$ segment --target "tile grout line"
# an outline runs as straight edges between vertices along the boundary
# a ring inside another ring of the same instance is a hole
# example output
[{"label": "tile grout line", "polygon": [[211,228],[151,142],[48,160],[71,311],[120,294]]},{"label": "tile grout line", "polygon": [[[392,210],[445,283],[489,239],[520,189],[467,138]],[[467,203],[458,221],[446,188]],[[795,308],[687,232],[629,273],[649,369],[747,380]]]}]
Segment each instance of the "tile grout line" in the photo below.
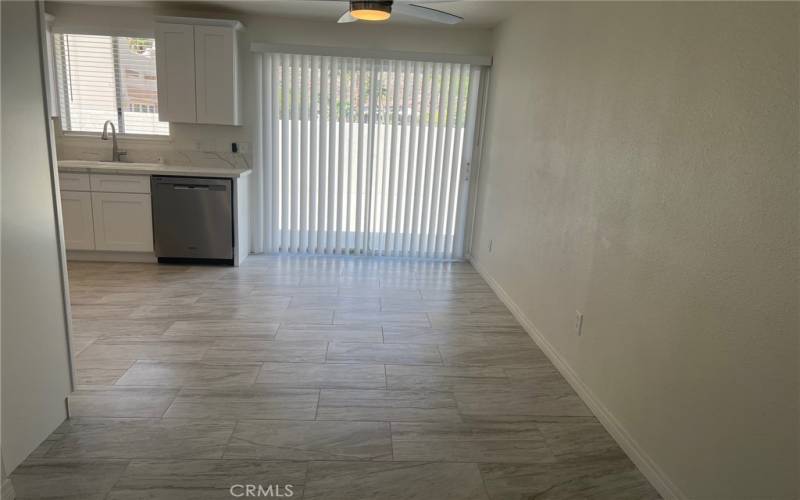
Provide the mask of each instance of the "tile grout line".
[{"label": "tile grout line", "polygon": [[103,498],[107,500],[109,496],[120,482],[125,476],[130,466],[134,459],[127,459],[127,463],[126,463],[125,467],[120,474],[120,475],[111,487],[106,493]]},{"label": "tile grout line", "polygon": [[479,463],[474,464],[478,472],[478,474],[481,480],[481,483],[486,494],[486,499],[491,499],[492,497],[490,494],[489,489],[486,483],[486,481],[484,477],[483,471],[482,471]]},{"label": "tile grout line", "polygon": [[318,417],[320,404],[321,398],[321,389],[320,387],[317,391],[318,393],[318,397],[316,406],[315,411],[314,421],[318,421]]},{"label": "tile grout line", "polygon": [[225,443],[222,447],[222,450],[220,455],[219,460],[223,460],[226,452],[230,446],[237,428],[240,422],[239,418],[238,419],[233,420],[233,426],[231,430],[231,434],[228,437]]},{"label": "tile grout line", "polygon": [[[391,347],[387,348],[378,346],[379,345],[393,345],[386,343],[385,334],[385,325],[382,321],[378,326],[380,328],[381,340],[366,341],[362,340],[346,340],[342,343],[348,343],[354,346],[358,344],[372,344],[380,349],[384,349],[390,354],[387,358],[391,359],[401,359],[390,364],[406,367],[407,372],[417,377],[425,375],[413,367],[439,367],[446,371],[448,365],[444,364],[444,357],[443,352],[448,352],[448,359],[451,359],[457,363],[460,362],[467,363],[464,365],[455,365],[456,367],[461,366],[470,367],[470,366],[487,368],[496,367],[501,368],[501,373],[505,376],[502,378],[508,378],[508,371],[512,368],[504,365],[513,362],[518,365],[524,361],[528,367],[526,358],[505,357],[512,356],[513,352],[492,352],[496,349],[503,351],[512,351],[516,348],[509,346],[508,348],[497,346],[491,346],[477,347],[473,353],[472,347],[463,353],[456,352],[446,349],[442,349],[442,347],[458,347],[458,343],[452,345],[448,336],[441,337],[442,341],[435,344],[422,344],[410,343],[414,345],[426,346],[426,350],[430,350],[431,347],[435,347],[438,355],[438,361],[434,363],[416,363],[408,364],[409,357],[408,357],[400,344],[396,350]],[[317,357],[321,352],[321,343],[315,339],[311,340],[307,339],[298,341],[297,345],[300,351],[289,351],[281,352],[282,355],[291,356],[300,355],[293,361],[285,361],[284,359],[276,358],[272,361],[266,360],[259,360],[247,361],[246,364],[256,366],[255,377],[250,384],[241,384],[244,386],[250,387],[262,385],[268,386],[270,384],[258,384],[258,378],[267,363],[286,363],[287,373],[300,373],[304,371],[300,366],[290,366],[309,363],[324,366],[342,366],[341,370],[334,370],[334,374],[340,372],[352,376],[354,368],[347,368],[349,367],[379,365],[383,365],[384,384],[382,390],[389,392],[391,387],[388,383],[388,365],[386,361],[380,362],[376,362],[380,357],[373,356],[372,360],[345,359],[340,362],[331,362],[329,359],[329,350],[331,342],[336,342],[336,339],[325,338],[326,346],[325,352],[322,360],[314,359],[303,359],[307,357],[304,353],[310,348],[307,346],[319,345],[319,350],[315,347],[309,349],[314,350]],[[257,418],[271,415],[271,412],[260,412],[254,409],[260,407],[228,408],[224,408],[224,413],[230,413],[244,417],[246,416],[263,423],[266,427],[270,427],[269,421],[279,421],[302,422],[306,423],[315,422],[365,422],[386,423],[390,435],[391,457],[391,462],[401,463],[405,461],[397,461],[394,451],[394,443],[393,424],[398,422],[392,422],[391,417],[396,418],[401,415],[391,414],[379,415],[380,412],[371,412],[361,415],[357,415],[353,418],[362,416],[371,418],[361,419],[355,420],[347,418],[345,414],[336,412],[329,414],[335,418],[319,419],[319,412],[321,400],[321,391],[329,388],[321,386],[330,382],[326,376],[325,380],[317,383],[318,398],[316,402],[315,414],[312,420],[306,420],[309,415],[305,410],[298,416],[303,418]],[[462,275],[455,275],[452,280],[441,279],[437,281],[434,277],[425,281],[430,281],[430,286],[438,287],[430,289],[435,299],[438,297],[445,297],[440,300],[459,302],[457,290],[462,288],[462,282],[465,292],[476,288],[469,279],[470,275],[464,275],[462,280]],[[437,391],[432,391],[430,387],[442,387],[443,384],[448,386],[448,390],[443,392],[448,392],[455,402],[454,409],[459,421],[464,422],[467,420],[464,416],[464,411],[470,411],[473,403],[468,399],[462,402],[459,398],[455,398],[455,394],[452,388],[450,388],[450,382],[437,381],[430,382],[440,385],[430,386],[427,385],[429,382],[418,380],[401,392],[418,393],[439,392]],[[454,328],[459,329],[461,323],[467,324],[465,320],[468,315],[453,315],[461,311],[453,311],[446,307],[442,309],[439,303],[423,306],[426,320],[431,329],[433,324],[431,320],[432,316],[446,325],[442,328]],[[480,474],[480,477],[485,494],[490,497],[486,478],[480,469],[480,464],[489,462],[481,462],[481,460],[487,460],[493,457],[479,456],[467,456],[457,453],[450,453],[441,463],[456,463],[469,464],[471,468],[463,467],[467,474],[461,477],[468,477],[472,480],[474,468],[477,467],[476,473]],[[491,307],[491,303],[478,301],[474,304],[486,304],[487,307],[478,306],[475,311],[470,310],[469,312],[478,324],[475,328],[478,330],[486,330],[492,322],[496,321],[497,316],[492,316],[496,313]],[[352,282],[364,281],[363,276],[374,275],[376,271],[364,270],[361,267],[337,266],[337,271],[340,276],[344,276]],[[180,420],[194,422],[218,423],[226,419],[222,417],[206,416],[197,419],[189,418],[164,419],[163,417],[183,390],[187,385],[182,383],[178,388],[176,395],[170,403],[160,419],[153,419],[165,422]],[[351,311],[346,307],[334,307],[331,316],[331,324],[335,329],[337,317],[343,317],[368,318],[372,311],[361,311],[355,310]],[[309,261],[310,264],[305,268],[296,263],[293,259],[279,261],[279,265],[280,275],[284,275],[288,276],[302,269],[309,269],[313,266],[324,265],[324,263],[317,263],[317,261]],[[441,422],[440,416],[435,409],[431,409],[433,413],[422,412],[422,414],[416,414],[407,416],[406,420],[411,423],[417,422],[423,423]],[[264,341],[273,347],[279,347],[278,344],[285,339],[278,339],[278,332],[283,328],[291,328],[295,328],[296,323],[287,323],[287,318],[278,318],[277,326],[274,332],[275,337],[272,342]],[[294,295],[290,297],[287,309],[291,309],[290,305],[294,304],[298,306],[296,312],[300,316],[315,309],[314,305],[322,303],[312,301],[307,305],[303,306],[300,300],[295,300]],[[290,458],[281,459],[279,453],[278,457],[271,460],[285,460],[288,462],[301,462],[306,464],[304,472],[304,480],[306,484],[309,477],[316,478],[316,471],[313,475],[310,469],[312,463],[326,461],[324,460],[294,460]],[[249,418],[233,420],[233,427],[228,438],[222,446],[222,455],[219,460],[232,460],[224,456],[231,446],[232,440],[239,424]],[[422,400],[414,397],[404,401],[397,400],[398,408],[404,407],[411,408],[424,408],[427,404],[428,399]],[[218,362],[201,360],[185,361],[187,362],[202,364],[241,366],[244,361],[229,357],[227,362],[223,360]],[[299,387],[293,388],[291,384],[306,377],[295,377],[289,376],[288,378],[284,377],[284,380],[288,380],[291,385],[285,386],[277,386],[274,388],[285,389],[308,389],[305,404],[309,403],[307,396],[313,397],[313,391],[314,387]],[[378,387],[364,387],[360,388],[339,386],[332,389],[357,392],[364,391],[378,390]],[[413,304],[406,305],[403,301],[397,301],[394,313],[415,312],[417,311],[409,311]],[[379,296],[377,301],[379,306],[378,313],[392,313],[392,311],[385,311],[387,299],[391,304],[393,299]],[[382,287],[390,281],[396,285],[399,277],[392,274],[387,278],[378,278],[379,287]],[[134,361],[111,384],[112,387],[125,387],[116,385],[121,379],[132,367],[136,365],[140,361]],[[444,290],[446,295],[448,287],[455,297],[448,299],[441,293],[437,293],[437,289]],[[422,288],[416,288],[413,293],[421,300],[425,300]],[[428,268],[417,271],[418,282],[424,278]],[[301,291],[306,290],[311,291],[316,286],[313,282],[305,284],[305,288],[301,287]],[[512,406],[504,410],[496,413],[500,415],[505,415],[509,413],[514,413]],[[154,362],[171,363],[169,359],[162,360],[142,360],[143,363]],[[396,318],[404,318],[404,321],[398,324],[409,324],[410,320],[405,320],[406,317],[410,318],[411,316],[398,315]],[[312,330],[319,327],[327,327],[325,323],[317,325],[305,325]],[[181,279],[187,282],[187,287],[190,285],[188,281],[192,280],[191,275],[184,275]],[[223,378],[214,377],[214,381],[230,381],[226,374]],[[399,330],[394,334],[400,336],[392,338],[403,340],[403,332]],[[355,380],[349,376],[341,379],[343,380],[342,384],[347,385],[349,380]],[[362,461],[357,458],[350,458],[362,465],[370,462],[366,460]],[[478,492],[477,481],[475,481],[473,491],[477,496],[481,496]],[[342,287],[336,287],[335,297],[340,297]],[[184,380],[199,380],[194,377],[194,372],[190,372],[190,378],[184,378]],[[243,268],[239,274],[242,277],[246,276],[247,269]],[[242,319],[231,318],[227,321],[248,321],[246,318]],[[175,460],[179,462],[193,460],[189,458],[179,458]],[[434,305],[443,310],[434,311],[428,310]],[[543,409],[537,404],[529,411],[539,410]],[[538,417],[524,415],[525,420],[540,418]],[[496,404],[504,405],[508,402],[499,399]],[[443,427],[448,428],[455,424],[441,423]],[[410,330],[418,330],[424,328],[420,326],[416,327],[411,326]],[[180,314],[180,306],[174,306],[177,315]],[[287,315],[288,321],[296,321],[295,317]],[[207,351],[212,347],[208,347],[203,352],[201,357],[205,357]],[[145,445],[146,454],[152,455],[149,448]],[[260,273],[261,267],[249,268]],[[293,269],[287,270],[283,268],[287,265],[292,265]],[[223,392],[229,387],[223,385],[219,390]],[[350,404],[349,398],[342,399],[343,403]],[[371,348],[367,347],[362,351],[368,354]],[[237,450],[243,442],[237,439]],[[480,418],[480,412],[476,413],[472,410],[473,419],[477,414]],[[399,442],[403,443],[403,436],[398,436]],[[133,460],[127,458],[121,458],[129,463]],[[264,390],[268,393],[273,389],[269,387]],[[216,277],[216,281],[224,281],[221,277]],[[358,298],[353,298],[352,303],[358,302]],[[265,375],[268,380],[271,374],[268,372]],[[348,299],[344,304],[349,304],[352,302]],[[467,459],[472,457],[473,460],[466,461],[461,459]],[[313,279],[309,273],[307,280]],[[490,351],[485,353],[477,352],[484,350]],[[428,357],[432,358],[432,352],[429,352]],[[387,403],[379,406],[392,406]],[[72,453],[75,458],[81,455]],[[226,292],[222,291],[220,296],[224,296]],[[484,390],[483,387],[476,387],[476,389]],[[391,484],[383,482],[383,485],[388,486]],[[352,330],[348,325],[344,329]],[[293,340],[289,336],[285,341]],[[354,404],[358,404],[358,400],[353,400]],[[147,417],[140,417],[139,419],[150,419]],[[546,420],[551,417],[541,416]],[[304,280],[301,280],[298,284],[299,287]],[[130,439],[137,440],[136,435]],[[515,404],[512,400],[507,404]],[[329,292],[326,292],[326,296],[330,297]],[[237,376],[233,381],[240,380]],[[177,363],[184,361],[171,361]],[[409,351],[414,353],[414,348]],[[227,420],[228,425],[232,420]],[[380,273],[380,267],[376,272]],[[110,420],[114,417],[106,417]],[[240,434],[240,438],[246,437]],[[575,417],[578,418],[589,418],[587,417]],[[407,295],[396,295],[398,297]],[[162,386],[151,386],[163,388]],[[79,437],[83,434],[76,434]],[[265,288],[265,290],[270,290],[270,288]],[[414,336],[409,340],[414,340]],[[283,347],[279,351],[284,351]],[[401,370],[401,374],[406,372]],[[373,372],[370,376],[375,376]],[[401,384],[406,382],[401,380]],[[280,405],[280,400],[276,400]],[[336,305],[340,304],[337,300]],[[289,329],[290,334],[293,330]],[[457,340],[454,336],[453,341]],[[273,261],[267,261],[268,264]],[[294,311],[289,314],[295,314]],[[422,321],[417,323],[421,325]],[[228,337],[222,337],[223,340]],[[414,357],[419,358],[416,354]],[[259,358],[258,354],[254,354]],[[218,442],[223,440],[215,440]],[[137,445],[141,448],[142,445]],[[299,295],[296,297],[303,297]],[[423,387],[421,390],[419,386]]]}]

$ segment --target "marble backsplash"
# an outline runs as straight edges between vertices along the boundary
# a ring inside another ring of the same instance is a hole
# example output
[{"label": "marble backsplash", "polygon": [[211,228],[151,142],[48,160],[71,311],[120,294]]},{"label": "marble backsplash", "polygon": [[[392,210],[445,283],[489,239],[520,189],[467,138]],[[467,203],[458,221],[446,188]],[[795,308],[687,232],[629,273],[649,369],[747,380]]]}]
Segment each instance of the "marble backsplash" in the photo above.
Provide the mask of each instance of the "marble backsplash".
[{"label": "marble backsplash", "polygon": [[[203,168],[250,168],[252,164],[252,150],[248,141],[249,133],[247,127],[217,126],[213,125],[171,124],[169,137],[143,137],[119,136],[118,141],[119,150],[128,152],[124,161],[135,163],[156,163]],[[110,140],[104,141],[99,138],[99,134],[81,134],[65,133],[61,130],[59,118],[55,118],[53,122],[56,142],[57,158],[61,160],[84,160],[111,161],[112,145]],[[239,153],[231,153],[231,142],[236,142],[239,146]]]},{"label": "marble backsplash", "polygon": [[[200,168],[222,168],[226,167],[235,168],[251,168],[251,163],[247,154],[226,152],[159,148],[157,145],[132,147],[120,141],[118,149],[127,151],[127,157],[123,161],[134,163],[157,163],[169,165],[192,166]],[[86,160],[111,161],[111,142],[97,140],[98,146],[94,146],[74,144],[62,144],[57,147],[57,159],[62,160]]]}]

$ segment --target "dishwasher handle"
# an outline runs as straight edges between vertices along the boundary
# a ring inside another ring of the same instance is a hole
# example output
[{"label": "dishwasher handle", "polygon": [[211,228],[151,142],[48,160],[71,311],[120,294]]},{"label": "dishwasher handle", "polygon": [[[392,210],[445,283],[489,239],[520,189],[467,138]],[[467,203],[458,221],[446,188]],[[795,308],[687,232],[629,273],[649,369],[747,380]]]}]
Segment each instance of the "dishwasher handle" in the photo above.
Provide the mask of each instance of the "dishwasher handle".
[{"label": "dishwasher handle", "polygon": [[223,185],[205,184],[185,184],[169,183],[173,190],[182,191],[225,191],[228,187]]},{"label": "dishwasher handle", "polygon": [[152,181],[153,185],[168,186],[175,190],[223,190],[230,189],[231,183],[230,179],[192,177],[175,177],[153,176]]}]

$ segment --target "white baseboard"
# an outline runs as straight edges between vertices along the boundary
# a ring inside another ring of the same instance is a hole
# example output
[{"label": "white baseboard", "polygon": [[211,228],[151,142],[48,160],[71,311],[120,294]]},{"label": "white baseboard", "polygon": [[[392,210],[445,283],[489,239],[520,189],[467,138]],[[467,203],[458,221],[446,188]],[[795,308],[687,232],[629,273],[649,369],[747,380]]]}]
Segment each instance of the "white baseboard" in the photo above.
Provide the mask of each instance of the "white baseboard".
[{"label": "white baseboard", "polygon": [[650,457],[624,428],[609,409],[596,397],[567,362],[541,333],[510,296],[502,287],[473,256],[468,259],[477,271],[511,312],[517,320],[568,382],[605,428],[664,499],[684,500],[688,498]]},{"label": "white baseboard", "polygon": [[146,263],[156,263],[157,259],[152,252],[129,252],[107,251],[83,250],[68,250],[66,253],[68,261],[85,261],[108,262],[123,262]]},{"label": "white baseboard", "polygon": [[9,478],[4,478],[2,482],[2,486],[0,488],[0,500],[13,500],[16,498],[15,493],[12,482]]}]

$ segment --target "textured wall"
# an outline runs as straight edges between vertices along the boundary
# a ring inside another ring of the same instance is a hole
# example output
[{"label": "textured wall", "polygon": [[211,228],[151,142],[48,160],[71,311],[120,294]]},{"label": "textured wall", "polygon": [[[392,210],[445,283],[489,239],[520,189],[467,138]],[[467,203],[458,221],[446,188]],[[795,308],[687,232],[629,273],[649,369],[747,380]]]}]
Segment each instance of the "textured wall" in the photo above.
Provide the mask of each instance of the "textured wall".
[{"label": "textured wall", "polygon": [[[690,498],[795,498],[797,485],[798,305],[798,5],[758,3],[543,3],[525,5],[496,31],[495,56],[473,252],[474,260],[493,277],[654,463]],[[582,337],[574,333],[575,310],[585,313]]]}]

